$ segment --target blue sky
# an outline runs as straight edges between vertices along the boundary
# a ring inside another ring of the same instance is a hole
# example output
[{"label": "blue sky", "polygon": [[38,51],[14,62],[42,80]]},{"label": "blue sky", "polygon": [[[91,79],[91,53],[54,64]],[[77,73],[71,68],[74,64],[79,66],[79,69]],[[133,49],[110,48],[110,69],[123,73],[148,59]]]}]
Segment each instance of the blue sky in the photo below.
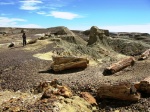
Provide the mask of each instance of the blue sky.
[{"label": "blue sky", "polygon": [[150,33],[150,0],[0,0],[0,27],[20,27],[41,28],[39,27],[45,28],[59,26],[65,26],[69,28],[70,29],[74,29],[83,30],[90,29],[91,26],[98,26],[99,28],[106,29],[117,32],[121,31],[136,32],[145,32]]}]

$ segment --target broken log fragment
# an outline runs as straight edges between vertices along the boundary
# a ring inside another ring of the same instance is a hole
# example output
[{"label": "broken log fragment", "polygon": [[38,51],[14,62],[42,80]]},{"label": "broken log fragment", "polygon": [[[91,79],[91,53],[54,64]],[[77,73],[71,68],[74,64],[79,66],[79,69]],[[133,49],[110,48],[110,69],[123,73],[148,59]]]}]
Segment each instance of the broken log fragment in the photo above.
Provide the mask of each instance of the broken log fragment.
[{"label": "broken log fragment", "polygon": [[86,68],[89,62],[88,60],[84,58],[70,57],[53,57],[53,63],[51,67],[55,72],[60,71],[62,71],[67,69],[78,68]]},{"label": "broken log fragment", "polygon": [[145,93],[150,94],[150,76],[146,78],[140,82],[140,91],[144,92]]},{"label": "broken log fragment", "polygon": [[138,92],[140,88],[140,82],[133,82],[134,86],[135,87]]},{"label": "broken log fragment", "polygon": [[140,94],[136,92],[136,91],[135,87],[133,92],[132,89],[133,87],[130,85],[131,86],[127,85],[117,84],[119,85],[104,85],[99,87],[97,94],[100,98],[105,98],[116,99],[121,100],[134,101],[138,101],[140,98]]},{"label": "broken log fragment", "polygon": [[82,92],[80,93],[82,98],[83,98],[92,105],[98,105],[95,98],[88,92]]},{"label": "broken log fragment", "polygon": [[146,51],[142,53],[138,60],[143,60],[147,59],[150,55],[150,49],[147,49]]},{"label": "broken log fragment", "polygon": [[135,62],[135,58],[133,57],[129,57],[127,58],[126,58],[118,62],[111,65],[110,66],[110,67],[105,68],[103,74],[106,75],[110,75],[122,70],[123,69],[129,66],[133,66]]}]

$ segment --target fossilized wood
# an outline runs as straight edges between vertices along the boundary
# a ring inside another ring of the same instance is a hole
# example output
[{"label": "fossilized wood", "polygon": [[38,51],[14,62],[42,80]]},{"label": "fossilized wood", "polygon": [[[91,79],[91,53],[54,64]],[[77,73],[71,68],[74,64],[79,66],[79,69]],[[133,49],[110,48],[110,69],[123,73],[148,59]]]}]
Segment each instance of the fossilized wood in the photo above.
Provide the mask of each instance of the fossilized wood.
[{"label": "fossilized wood", "polygon": [[[125,85],[119,84],[121,85],[106,85],[100,86],[97,93],[100,98],[108,98],[122,100],[134,101],[138,101],[140,98],[140,94],[136,92],[136,90],[134,87]],[[133,90],[132,90],[133,88],[135,89]]]},{"label": "fossilized wood", "polygon": [[41,81],[40,84],[36,87],[38,88],[35,88],[36,93],[42,93],[43,91],[43,94],[41,98],[41,99],[48,98],[53,98],[57,99],[59,97],[57,96],[62,96],[67,98],[72,96],[73,95],[71,89],[68,87],[64,85],[61,85],[57,79],[52,80],[54,81],[47,81],[42,83]]},{"label": "fossilized wood", "polygon": [[57,85],[57,88],[51,87],[50,87],[44,91],[43,95],[42,95],[41,99],[46,98],[57,98],[58,96],[62,96],[66,98],[68,98],[72,96],[73,95],[71,91],[71,89],[66,86],[63,86]]},{"label": "fossilized wood", "polygon": [[150,94],[150,76],[146,78],[140,82],[140,84],[139,91],[149,94]]},{"label": "fossilized wood", "polygon": [[118,62],[111,65],[104,70],[103,74],[106,75],[114,74],[115,73],[122,70],[123,69],[129,66],[133,66],[135,62],[135,58],[133,57],[130,57],[123,59]]},{"label": "fossilized wood", "polygon": [[140,82],[133,82],[134,86],[137,90],[138,92],[140,88]]},{"label": "fossilized wood", "polygon": [[58,65],[53,65],[52,68],[54,71],[61,71],[66,69],[77,68],[86,68],[87,66],[87,62],[83,61],[78,61],[80,62],[71,62]]},{"label": "fossilized wood", "polygon": [[61,71],[66,69],[77,68],[86,68],[89,62],[88,60],[83,58],[69,57],[53,57],[53,63],[51,67],[54,71]]},{"label": "fossilized wood", "polygon": [[147,59],[150,55],[150,49],[147,49],[146,51],[142,53],[138,60],[143,60]]},{"label": "fossilized wood", "polygon": [[89,103],[93,105],[97,105],[96,99],[89,93],[87,92],[81,92],[81,97],[82,97]]},{"label": "fossilized wood", "polygon": [[57,86],[58,90],[60,95],[65,97],[68,98],[72,96],[73,95],[70,88],[66,86]]},{"label": "fossilized wood", "polygon": [[53,56],[52,58],[54,62],[55,65],[66,63],[71,62],[84,61],[86,61],[88,63],[90,62],[88,60],[84,58],[70,57],[55,57]]}]

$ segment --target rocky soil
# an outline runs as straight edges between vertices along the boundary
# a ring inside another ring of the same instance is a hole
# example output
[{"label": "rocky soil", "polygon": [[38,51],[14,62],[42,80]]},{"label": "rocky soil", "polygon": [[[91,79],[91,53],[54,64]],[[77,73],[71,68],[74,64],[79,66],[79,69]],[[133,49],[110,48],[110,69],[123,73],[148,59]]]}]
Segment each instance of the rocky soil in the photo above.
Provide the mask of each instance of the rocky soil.
[{"label": "rocky soil", "polygon": [[[150,98],[148,94],[148,96],[142,95],[142,98],[137,102],[122,101],[118,100],[110,99],[99,99],[97,96],[97,90],[100,85],[107,84],[114,84],[122,82],[129,82],[127,83],[137,82],[142,80],[150,75],[150,57],[146,60],[140,61],[136,61],[135,65],[127,68],[117,73],[108,76],[104,76],[103,73],[104,68],[108,66],[112,63],[128,55],[133,55],[137,59],[139,55],[142,52],[150,46],[150,36],[144,36],[148,41],[144,42],[144,40],[138,41],[132,46],[135,40],[133,38],[127,39],[127,40],[121,37],[116,37],[112,38],[98,34],[94,35],[91,34],[93,38],[99,36],[99,38],[93,39],[92,38],[86,41],[79,37],[82,34],[75,35],[71,33],[67,36],[62,37],[58,35],[52,35],[43,40],[37,40],[37,42],[33,44],[28,44],[24,48],[22,45],[21,34],[19,33],[17,34],[1,36],[0,39],[0,106],[0,111],[31,111],[35,112],[39,111],[67,112],[65,111],[76,112],[88,112],[92,111],[99,112],[150,112]],[[40,100],[42,93],[34,94],[34,89],[40,82],[51,81],[55,79],[58,79],[59,82],[71,88],[74,96],[72,98],[68,98],[60,97],[57,99],[54,98],[45,100]],[[90,61],[89,66],[85,69],[68,70],[56,73],[51,69],[52,55],[68,56],[87,57]],[[91,93],[95,97],[97,101],[97,106],[90,104],[80,97],[80,93],[85,91]],[[37,38],[32,35],[34,34],[27,33],[28,41]],[[7,48],[10,42],[14,42],[15,46],[11,48]],[[84,38],[90,38],[90,34],[86,35],[83,32]],[[61,29],[58,33],[62,34],[63,32]],[[77,31],[74,33],[83,33]],[[66,28],[64,31],[68,33]],[[118,43],[116,42],[121,42],[125,44]],[[115,38],[118,40],[112,40]],[[73,35],[75,37],[72,39]],[[102,37],[102,41],[100,40]],[[91,43],[88,45],[86,44]]]}]

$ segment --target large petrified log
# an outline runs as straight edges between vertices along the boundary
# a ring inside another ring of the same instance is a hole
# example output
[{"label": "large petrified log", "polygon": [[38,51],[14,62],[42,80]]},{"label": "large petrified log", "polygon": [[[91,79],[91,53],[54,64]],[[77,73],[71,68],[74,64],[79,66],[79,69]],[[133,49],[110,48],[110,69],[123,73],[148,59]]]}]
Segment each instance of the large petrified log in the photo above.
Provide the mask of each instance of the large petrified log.
[{"label": "large petrified log", "polygon": [[123,59],[118,62],[113,64],[106,68],[104,70],[103,74],[106,75],[110,75],[122,70],[123,69],[129,66],[133,66],[135,62],[135,58],[133,57],[130,57]]},{"label": "large petrified log", "polygon": [[147,59],[150,55],[150,49],[147,49],[146,51],[142,53],[138,60],[143,60]]},{"label": "large petrified log", "polygon": [[138,83],[135,83],[134,85],[138,91],[140,91],[142,93],[150,94],[150,76],[146,78]]},{"label": "large petrified log", "polygon": [[132,85],[120,84],[116,85],[104,85],[99,87],[97,94],[100,98],[108,98],[122,100],[134,101],[138,101],[140,98],[140,94],[136,92],[136,88]]},{"label": "large petrified log", "polygon": [[86,68],[89,62],[88,60],[84,58],[70,57],[53,57],[53,62],[51,67],[54,71],[58,72],[56,71],[61,71],[66,69],[77,68]]}]

